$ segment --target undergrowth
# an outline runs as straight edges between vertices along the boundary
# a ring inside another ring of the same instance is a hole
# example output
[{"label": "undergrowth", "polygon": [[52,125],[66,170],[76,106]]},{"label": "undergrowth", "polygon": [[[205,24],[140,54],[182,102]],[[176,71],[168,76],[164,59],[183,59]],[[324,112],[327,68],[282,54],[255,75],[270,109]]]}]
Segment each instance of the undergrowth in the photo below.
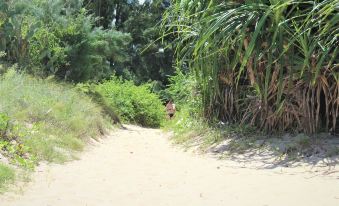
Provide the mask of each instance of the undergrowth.
[{"label": "undergrowth", "polygon": [[116,113],[124,123],[125,122],[132,123],[147,127],[159,127],[161,126],[165,116],[164,107],[161,102],[160,97],[156,94],[151,92],[150,85],[146,84],[141,85],[137,86],[131,81],[125,81],[116,77],[112,77],[111,79],[100,84],[92,86],[92,90],[98,94],[101,98],[102,103],[107,107],[116,112]]}]

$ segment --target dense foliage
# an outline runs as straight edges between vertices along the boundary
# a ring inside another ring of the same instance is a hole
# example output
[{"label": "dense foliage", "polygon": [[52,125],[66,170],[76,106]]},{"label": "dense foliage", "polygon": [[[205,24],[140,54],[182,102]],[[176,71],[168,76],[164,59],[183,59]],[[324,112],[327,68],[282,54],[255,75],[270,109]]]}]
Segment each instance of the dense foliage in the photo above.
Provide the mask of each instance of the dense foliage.
[{"label": "dense foliage", "polygon": [[13,169],[7,166],[0,163],[0,194],[4,190],[6,185],[11,182],[15,179],[15,174]]},{"label": "dense foliage", "polygon": [[194,72],[202,93],[203,115],[211,120],[215,118],[227,122],[240,122],[253,125],[268,132],[290,130],[311,133],[322,131],[334,131],[338,128],[339,104],[338,30],[339,24],[338,14],[339,0],[287,1],[282,0],[238,1],[189,1],[175,0],[165,16],[163,23],[163,28],[166,34],[174,33],[176,37],[176,55],[179,68],[188,65]]},{"label": "dense foliage", "polygon": [[169,4],[160,0],[152,1],[147,1],[143,4],[139,4],[136,0],[127,1],[123,0],[101,0],[97,1],[85,0],[7,0],[0,2],[0,51],[6,52],[6,61],[19,64],[20,69],[28,71],[32,74],[44,77],[54,75],[60,79],[78,82],[102,80],[111,76],[113,72],[125,78],[133,80],[139,84],[150,80],[157,81],[162,86],[167,83],[168,76],[173,74],[172,63],[172,50],[168,43],[172,39],[169,37],[159,42],[161,34],[159,25],[162,15]]},{"label": "dense foliage", "polygon": [[145,84],[141,86],[135,86],[132,81],[126,81],[119,79],[115,77],[112,77],[111,80],[106,81],[103,83],[95,86],[95,91],[99,93],[103,98],[105,102],[112,110],[116,112],[119,117],[124,121],[138,124],[143,126],[152,127],[159,127],[162,123],[165,116],[164,107],[158,95],[155,94],[150,91],[150,85]]},{"label": "dense foliage", "polygon": [[130,61],[126,62],[123,67],[118,68],[116,74],[123,76],[124,78],[133,80],[139,84],[150,80],[157,81],[162,88],[168,83],[168,76],[173,74],[174,70],[172,66],[172,62],[173,52],[170,44],[173,38],[171,35],[166,36],[161,42],[160,39],[162,34],[159,26],[165,9],[169,7],[169,0],[161,0],[145,1],[144,4],[140,4],[137,0],[102,0],[96,1],[90,0],[86,0],[84,4],[89,11],[99,18],[96,24],[105,28],[111,28],[113,27],[120,31],[130,34],[132,38],[128,50]]},{"label": "dense foliage", "polygon": [[[171,48],[166,48],[168,40],[158,41],[161,34],[158,25],[165,8],[160,1],[148,1],[143,5],[134,0],[101,0],[97,1],[87,0],[0,0],[0,76],[0,102],[0,154],[13,164],[27,168],[33,168],[38,161],[44,160],[61,162],[72,158],[75,151],[81,150],[88,137],[95,138],[102,134],[107,125],[106,115],[116,123],[120,122],[119,116],[123,121],[150,127],[160,127],[165,116],[162,103],[159,97],[151,92],[151,87],[161,89],[167,83],[168,75],[173,73]],[[0,190],[4,184],[14,179],[12,168],[0,164]],[[90,85],[89,95],[79,94],[80,85]],[[110,79],[113,73],[132,81],[126,81],[116,78]],[[80,83],[76,89],[66,83]],[[143,84],[152,81],[137,88],[134,83]]]},{"label": "dense foliage", "polygon": [[130,35],[125,33],[119,32],[113,28],[107,29],[100,27],[95,27],[96,18],[89,14],[82,6],[82,1],[48,0],[9,0],[0,2],[0,51],[4,51],[7,54],[5,60],[14,63],[18,63],[21,69],[43,77],[54,75],[60,79],[75,81],[99,80],[110,76],[114,70],[129,60],[127,53],[127,46],[131,40]]},{"label": "dense foliage", "polygon": [[[16,165],[32,169],[38,160],[63,161],[72,158],[74,151],[80,151],[88,137],[96,137],[105,130],[108,116],[116,123],[127,122],[149,127],[158,127],[164,125],[165,113],[162,100],[174,100],[177,111],[173,119],[165,124],[181,134],[187,133],[178,142],[184,142],[196,136],[211,144],[223,139],[230,128],[237,133],[243,133],[247,143],[251,133],[257,130],[272,133],[291,131],[312,134],[320,132],[330,132],[339,134],[339,35],[339,0],[175,0],[145,0],[142,4],[137,0],[0,0],[0,153]],[[0,193],[2,185],[15,179],[11,168],[0,164]]]},{"label": "dense foliage", "polygon": [[200,88],[193,74],[189,72],[188,73],[184,72],[177,68],[175,75],[171,76],[169,80],[169,84],[167,88],[163,91],[163,95],[166,99],[170,99],[174,101],[176,105],[177,110],[179,111],[183,108],[188,109],[193,116],[193,118],[201,117],[201,114],[199,117],[201,106],[201,95]]}]

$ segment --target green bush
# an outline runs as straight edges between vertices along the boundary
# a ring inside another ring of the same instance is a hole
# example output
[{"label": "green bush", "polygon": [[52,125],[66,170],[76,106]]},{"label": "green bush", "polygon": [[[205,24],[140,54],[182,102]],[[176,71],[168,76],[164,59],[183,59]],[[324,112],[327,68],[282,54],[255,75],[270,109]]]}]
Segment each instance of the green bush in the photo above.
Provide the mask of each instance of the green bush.
[{"label": "green bush", "polygon": [[175,102],[177,110],[180,110],[185,107],[190,110],[191,114],[195,117],[195,116],[200,115],[201,111],[201,94],[200,94],[197,82],[193,74],[192,73],[188,73],[186,74],[179,69],[177,69],[175,75],[171,76],[169,80],[170,82],[169,86],[164,92],[167,99],[171,99]]},{"label": "green bush", "polygon": [[112,109],[116,110],[117,113],[123,121],[128,122],[140,124],[141,126],[154,127],[160,127],[165,116],[165,111],[159,96],[155,94],[150,92],[150,88],[147,84],[139,86],[134,85],[134,83],[130,81],[124,81],[115,77],[112,78],[112,79],[96,86],[95,89],[104,99]]},{"label": "green bush", "polygon": [[[0,77],[0,113],[7,114],[2,117],[8,117],[10,125],[9,130],[3,140],[11,143],[10,145],[6,144],[7,155],[11,157],[11,150],[16,150],[17,147],[26,148],[23,153],[27,152],[38,161],[43,160],[61,162],[74,158],[74,151],[78,151],[82,149],[86,140],[97,137],[104,132],[106,127],[108,127],[108,121],[101,115],[101,109],[86,96],[78,93],[76,89],[70,86],[57,84],[50,80],[45,80],[35,79],[23,74],[18,74],[13,70],[9,70],[6,74]],[[16,152],[13,153],[17,163],[25,165],[25,159],[16,158]],[[24,158],[28,154],[23,154]],[[5,126],[4,120],[2,125]]]}]

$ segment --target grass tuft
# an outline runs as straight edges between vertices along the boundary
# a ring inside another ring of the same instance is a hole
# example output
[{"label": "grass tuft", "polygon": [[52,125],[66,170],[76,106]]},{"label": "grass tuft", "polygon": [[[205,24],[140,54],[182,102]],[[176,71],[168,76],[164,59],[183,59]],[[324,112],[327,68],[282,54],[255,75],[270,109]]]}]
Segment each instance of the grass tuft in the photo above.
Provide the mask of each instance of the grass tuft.
[{"label": "grass tuft", "polygon": [[13,169],[7,166],[0,163],[0,193],[4,191],[6,187],[7,184],[13,182],[15,178],[15,173]]}]

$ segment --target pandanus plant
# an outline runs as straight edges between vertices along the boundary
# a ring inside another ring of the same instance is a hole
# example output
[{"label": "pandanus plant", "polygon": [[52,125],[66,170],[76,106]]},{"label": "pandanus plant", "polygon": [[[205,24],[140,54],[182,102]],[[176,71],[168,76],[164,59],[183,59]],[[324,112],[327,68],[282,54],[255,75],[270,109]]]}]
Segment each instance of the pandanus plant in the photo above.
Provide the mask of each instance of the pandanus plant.
[{"label": "pandanus plant", "polygon": [[189,65],[196,75],[203,95],[204,115],[210,119],[217,117],[219,120],[244,123],[253,125],[267,132],[286,131],[305,132],[311,134],[322,131],[335,131],[339,121],[339,60],[338,56],[339,34],[339,0],[312,0],[308,1],[296,0],[225,1],[210,0],[174,0],[171,7],[164,16],[162,25],[165,35],[171,34],[176,36],[176,58],[179,66],[184,63]]}]

